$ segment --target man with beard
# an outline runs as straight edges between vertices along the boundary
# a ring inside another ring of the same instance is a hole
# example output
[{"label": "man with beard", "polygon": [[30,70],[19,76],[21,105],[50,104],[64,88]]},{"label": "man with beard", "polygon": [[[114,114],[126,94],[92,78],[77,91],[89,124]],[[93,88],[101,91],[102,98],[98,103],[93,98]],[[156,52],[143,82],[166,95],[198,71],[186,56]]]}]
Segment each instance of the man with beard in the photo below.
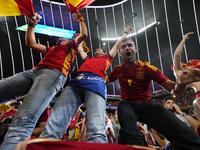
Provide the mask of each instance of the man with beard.
[{"label": "man with beard", "polygon": [[164,102],[164,107],[170,111],[175,115],[182,121],[188,125],[189,126],[190,126],[186,118],[185,117],[187,114],[181,111],[178,105],[176,105],[176,101],[174,97],[172,96],[168,96],[164,99],[163,104]]},{"label": "man with beard", "polygon": [[[169,111],[162,107],[161,105],[151,102],[150,91],[150,86],[151,80],[153,80],[168,91],[173,93],[177,95],[181,95],[186,89],[186,85],[194,81],[199,81],[199,77],[195,74],[196,72],[192,69],[184,70],[180,76],[179,80],[176,83],[168,79],[159,69],[152,65],[147,62],[136,60],[136,54],[137,50],[133,41],[129,38],[125,38],[121,43],[120,48],[120,54],[124,61],[124,63],[116,67],[107,79],[107,83],[115,82],[118,78],[121,88],[121,100],[118,105],[118,116],[119,122],[121,126],[120,135],[120,139],[119,143],[129,145],[144,145],[142,138],[142,136],[139,132],[137,126],[137,121],[143,122],[159,132],[165,136],[168,140],[172,141],[173,146],[178,149],[197,150],[200,146],[200,137],[190,128]],[[185,75],[188,78],[184,78]]]},{"label": "man with beard", "polygon": [[181,111],[180,107],[176,104],[176,100],[175,100],[174,96],[168,96],[164,99],[163,103],[165,108],[169,110],[176,115],[179,119],[185,123],[190,127],[194,129],[196,128],[194,127],[198,124],[200,124],[200,121],[196,120],[198,119],[195,119],[189,115],[184,112]]}]

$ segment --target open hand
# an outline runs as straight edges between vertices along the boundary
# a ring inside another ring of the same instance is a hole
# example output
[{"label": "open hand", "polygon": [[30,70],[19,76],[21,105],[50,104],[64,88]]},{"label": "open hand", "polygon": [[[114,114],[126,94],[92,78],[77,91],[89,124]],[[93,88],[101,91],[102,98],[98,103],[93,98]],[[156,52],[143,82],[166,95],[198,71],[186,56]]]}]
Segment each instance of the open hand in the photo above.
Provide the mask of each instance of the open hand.
[{"label": "open hand", "polygon": [[130,33],[132,30],[133,25],[129,26],[128,26],[125,31],[126,32]]}]

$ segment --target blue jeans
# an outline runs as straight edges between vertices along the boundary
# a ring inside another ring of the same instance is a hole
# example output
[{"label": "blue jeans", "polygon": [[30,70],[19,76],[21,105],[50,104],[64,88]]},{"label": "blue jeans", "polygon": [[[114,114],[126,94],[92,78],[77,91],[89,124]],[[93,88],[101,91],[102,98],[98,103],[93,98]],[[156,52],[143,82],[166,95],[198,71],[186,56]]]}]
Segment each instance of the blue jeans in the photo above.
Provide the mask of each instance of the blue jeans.
[{"label": "blue jeans", "polygon": [[137,145],[143,145],[142,137],[138,130],[137,125],[137,121],[139,121],[146,124],[160,133],[164,135],[172,144],[175,149],[180,150],[199,150],[200,148],[200,138],[194,131],[194,130],[189,127],[183,122],[179,119],[171,112],[158,104],[151,102],[132,101],[124,100],[119,102],[118,107],[118,116],[119,122],[121,126],[120,135],[120,144]]},{"label": "blue jeans", "polygon": [[15,99],[24,95],[26,96],[23,102],[22,106],[20,106],[14,117],[7,133],[5,137],[4,141],[1,146],[0,149],[5,150],[13,150],[15,145],[20,142],[24,141],[28,137],[30,137],[37,121],[40,116],[54,96],[60,89],[64,85],[66,78],[61,72],[55,69],[49,68],[37,68],[19,73],[13,76],[0,81],[0,100],[2,104],[9,100]]},{"label": "blue jeans", "polygon": [[57,139],[61,139],[67,129],[68,126],[71,121],[74,117],[81,105],[81,104],[85,102],[86,110],[86,141],[88,142],[105,143],[107,142],[107,138],[105,132],[105,119],[104,115],[105,115],[106,102],[104,98],[98,94],[95,93],[84,88],[80,88],[71,86],[67,86],[60,96],[53,108],[47,122],[43,133],[39,136],[42,137]]}]

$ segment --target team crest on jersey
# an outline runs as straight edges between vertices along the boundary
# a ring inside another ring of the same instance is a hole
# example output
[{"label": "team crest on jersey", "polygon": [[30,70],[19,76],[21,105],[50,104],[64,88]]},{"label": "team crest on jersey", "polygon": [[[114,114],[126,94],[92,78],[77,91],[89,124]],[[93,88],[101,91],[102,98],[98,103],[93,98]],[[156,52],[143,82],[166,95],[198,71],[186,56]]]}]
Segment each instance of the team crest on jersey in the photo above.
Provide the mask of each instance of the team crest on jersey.
[{"label": "team crest on jersey", "polygon": [[136,78],[139,79],[143,79],[144,77],[144,71],[140,70],[136,71]]}]

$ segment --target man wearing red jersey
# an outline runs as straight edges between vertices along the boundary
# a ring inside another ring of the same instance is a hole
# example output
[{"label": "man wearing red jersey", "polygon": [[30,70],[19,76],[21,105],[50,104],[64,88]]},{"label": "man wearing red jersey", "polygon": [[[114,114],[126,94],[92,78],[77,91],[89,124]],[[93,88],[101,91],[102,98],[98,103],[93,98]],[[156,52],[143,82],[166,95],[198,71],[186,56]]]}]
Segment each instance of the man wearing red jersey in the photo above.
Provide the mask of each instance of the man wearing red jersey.
[{"label": "man wearing red jersey", "polygon": [[[84,62],[76,73],[74,77],[68,84],[65,89],[60,96],[57,102],[52,110],[49,118],[43,132],[39,137],[44,137],[57,139],[61,139],[67,128],[69,124],[75,115],[82,103],[85,103],[86,111],[86,141],[88,142],[103,143],[107,143],[107,138],[105,132],[105,119],[104,115],[106,106],[106,85],[105,83],[106,71],[113,60],[113,58],[116,54],[121,42],[126,36],[128,32],[132,31],[132,26],[128,26],[122,36],[116,43],[107,55],[102,49],[96,49],[94,58],[90,58],[83,50],[80,46],[79,53]],[[54,133],[51,132],[54,131]]]},{"label": "man wearing red jersey", "polygon": [[[173,91],[174,93],[179,95],[183,93],[186,88],[186,84],[191,82],[183,78],[178,82],[175,83],[167,78],[159,69],[152,65],[147,62],[136,60],[136,54],[137,50],[133,41],[129,38],[125,38],[122,42],[120,46],[120,54],[124,61],[124,63],[116,67],[107,79],[107,83],[113,82],[118,79],[121,87],[121,100],[118,105],[118,117],[121,128],[120,133],[120,143],[130,145],[144,145],[141,134],[139,132],[137,126],[137,121],[142,122],[150,126],[158,131],[171,141],[173,146],[178,149],[190,149],[192,150],[199,149],[200,145],[200,139],[195,132],[186,125],[170,112],[158,104],[151,102],[150,89],[149,91],[151,80],[153,80],[164,88],[169,92]],[[186,75],[190,77],[196,77],[195,79],[198,79],[195,75],[190,69],[180,76]]]},{"label": "man wearing red jersey", "polygon": [[87,35],[87,29],[84,22],[83,18],[78,11],[76,13],[78,17],[77,21],[79,21],[80,29],[80,35],[76,39],[71,41],[67,39],[61,39],[61,44],[56,46],[51,47],[47,47],[44,45],[36,43],[34,30],[36,25],[40,20],[38,16],[35,20],[28,16],[28,26],[26,34],[26,45],[39,52],[43,54],[46,54],[39,64],[32,69],[22,72],[18,73],[15,75],[4,80],[0,80],[0,102],[3,103],[10,100],[23,96],[27,94],[23,102],[23,104],[16,113],[5,137],[5,139],[0,148],[0,149],[5,150],[13,150],[15,145],[20,142],[24,141],[28,137],[30,137],[33,130],[38,119],[47,106],[54,96],[60,89],[64,84],[70,68],[72,62],[78,50],[77,47],[80,43],[86,39]]}]

